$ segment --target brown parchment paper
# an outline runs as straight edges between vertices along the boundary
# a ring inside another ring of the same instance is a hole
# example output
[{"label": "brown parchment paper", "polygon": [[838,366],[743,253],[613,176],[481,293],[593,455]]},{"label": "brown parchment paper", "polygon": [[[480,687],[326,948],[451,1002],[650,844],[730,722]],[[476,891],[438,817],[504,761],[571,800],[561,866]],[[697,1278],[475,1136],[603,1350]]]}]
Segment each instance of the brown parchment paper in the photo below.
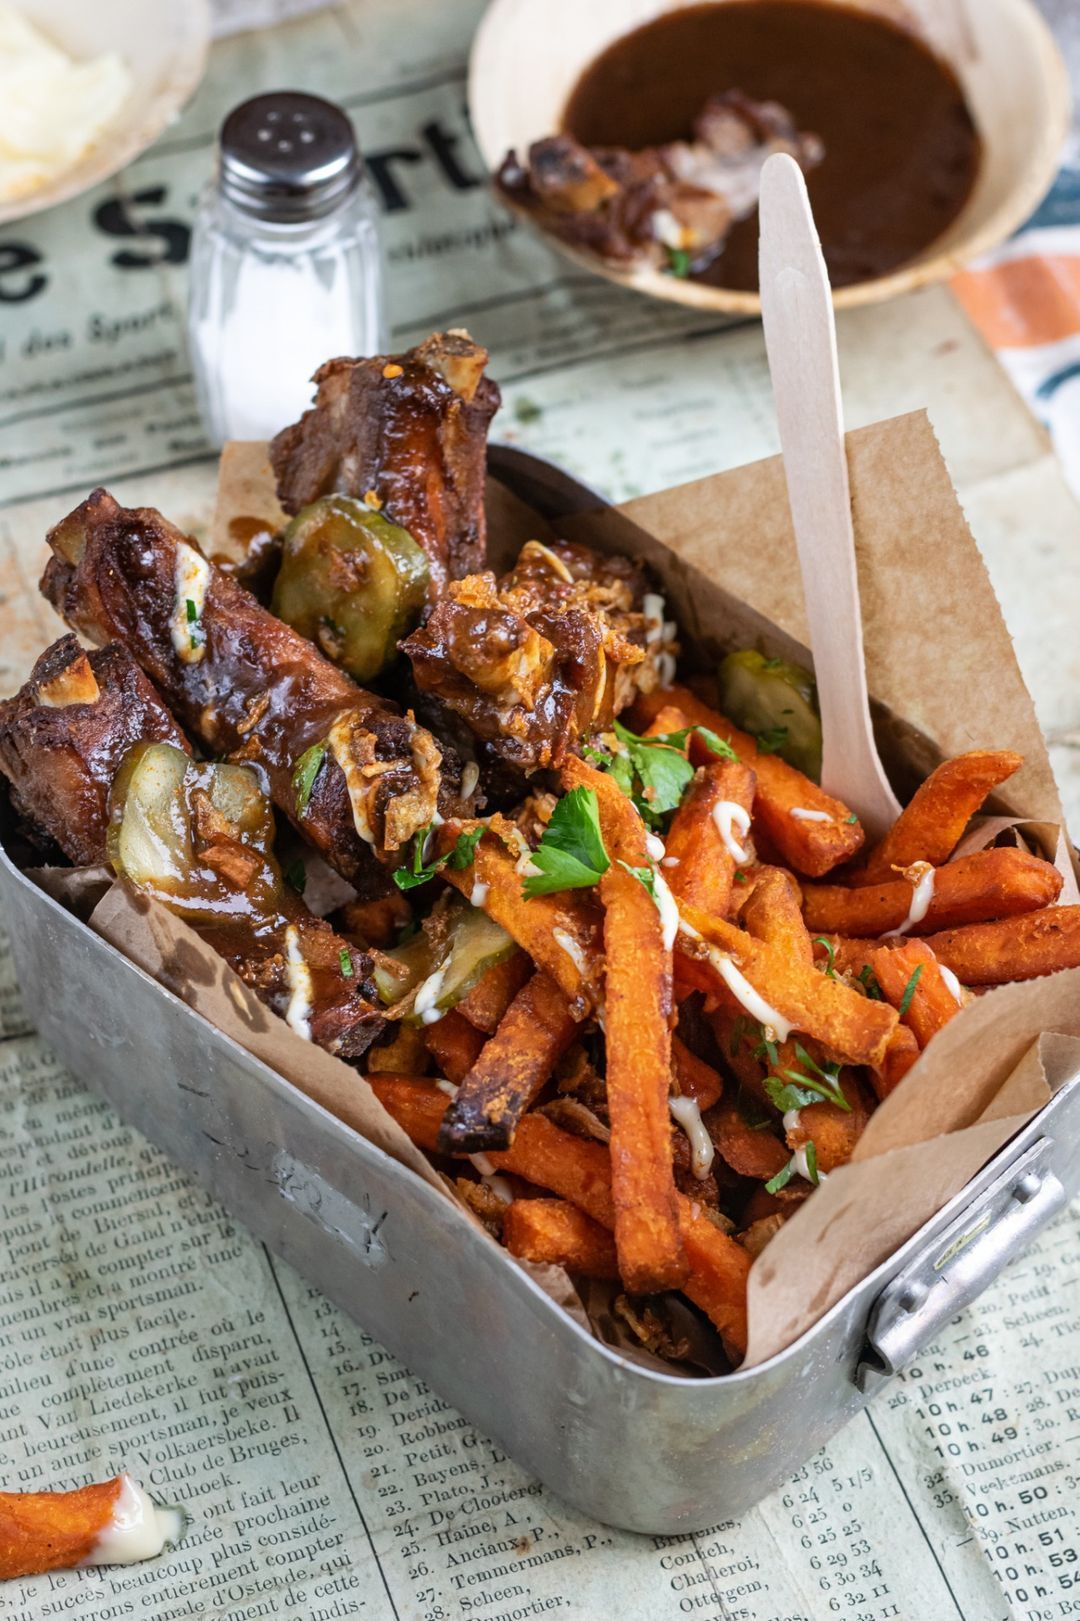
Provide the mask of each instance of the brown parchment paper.
[{"label": "brown parchment paper", "polygon": [[[847,436],[869,683],[879,746],[902,800],[942,758],[976,747],[1014,748],[1026,763],[995,800],[996,833],[1017,825],[1075,880],[1075,854],[1063,836],[1060,802],[1046,750],[993,590],[925,414],[915,413]],[[974,1000],[935,1040],[899,1088],[874,1115],[851,1163],[832,1174],[778,1234],[750,1272],[750,1366],[789,1344],[943,1206],[1080,1066],[1080,969],[1000,989]],[[782,466],[778,457],[632,502],[624,510],[604,508],[549,525],[507,490],[488,481],[489,555],[496,571],[508,566],[525,539],[552,534],[644,558],[659,578],[693,664],[705,669],[730,647],[756,645],[767,653],[811,662]],[[261,1005],[219,958],[213,974],[187,978],[170,967],[190,951],[212,956],[185,924],[113,887],[90,920],[100,933],[325,1107],[437,1186],[444,1185],[351,1069],[302,1041]],[[222,539],[234,517],[270,517],[276,506],[264,447],[244,444],[226,449],[214,533]],[[551,1297],[566,1299],[562,1274]]]}]

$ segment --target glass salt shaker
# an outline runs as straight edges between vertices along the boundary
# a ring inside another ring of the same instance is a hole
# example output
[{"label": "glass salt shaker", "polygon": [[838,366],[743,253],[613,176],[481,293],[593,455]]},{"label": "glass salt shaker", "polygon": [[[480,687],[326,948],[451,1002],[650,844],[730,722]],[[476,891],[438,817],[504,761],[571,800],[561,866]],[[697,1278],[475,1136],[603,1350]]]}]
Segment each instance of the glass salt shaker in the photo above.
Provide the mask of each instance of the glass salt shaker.
[{"label": "glass salt shaker", "polygon": [[231,112],[222,126],[217,176],[201,198],[192,241],[188,319],[189,346],[203,426],[215,447],[230,439],[266,439],[297,418],[311,403],[310,377],[330,357],[373,355],[385,348],[383,282],[374,201],[350,120],[340,108],[318,97],[294,92],[273,92],[246,101]]}]

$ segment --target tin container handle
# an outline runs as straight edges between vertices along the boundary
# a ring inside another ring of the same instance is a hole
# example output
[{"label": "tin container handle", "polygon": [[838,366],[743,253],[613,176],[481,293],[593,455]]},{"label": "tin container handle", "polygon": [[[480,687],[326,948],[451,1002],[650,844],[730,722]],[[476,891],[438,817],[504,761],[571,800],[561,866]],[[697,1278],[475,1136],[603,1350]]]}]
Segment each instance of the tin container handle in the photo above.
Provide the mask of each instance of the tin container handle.
[{"label": "tin container handle", "polygon": [[912,1359],[959,1312],[976,1298],[1067,1203],[1066,1190],[1050,1168],[1053,1140],[1042,1137],[1013,1162],[885,1286],[871,1310],[867,1328],[867,1343],[854,1376],[858,1388],[870,1394]]}]

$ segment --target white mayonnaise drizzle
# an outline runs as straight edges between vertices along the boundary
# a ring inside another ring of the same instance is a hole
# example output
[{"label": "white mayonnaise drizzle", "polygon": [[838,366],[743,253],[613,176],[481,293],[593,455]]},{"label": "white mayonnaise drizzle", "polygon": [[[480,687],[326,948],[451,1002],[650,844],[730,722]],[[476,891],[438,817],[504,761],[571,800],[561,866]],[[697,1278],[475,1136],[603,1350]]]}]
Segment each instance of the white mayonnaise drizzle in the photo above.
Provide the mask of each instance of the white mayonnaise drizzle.
[{"label": "white mayonnaise drizzle", "polygon": [[963,988],[954,972],[943,964],[939,964],[940,973],[948,990],[958,1005],[964,1006],[964,997]]},{"label": "white mayonnaise drizzle", "polygon": [[[178,657],[186,664],[197,664],[203,659],[205,652],[205,637],[202,630],[201,622],[205,599],[210,580],[210,565],[200,552],[181,539],[177,542],[174,574],[175,588],[175,600],[171,626],[171,639]],[[189,618],[188,603],[192,604],[193,617]]]},{"label": "white mayonnaise drizzle", "polygon": [[477,1153],[468,1155],[469,1160],[480,1176],[486,1178],[496,1175],[496,1169],[490,1158],[485,1153]]},{"label": "white mayonnaise drizzle", "polygon": [[586,962],[584,952],[580,944],[568,931],[561,928],[555,928],[552,933],[553,940],[571,960],[582,977],[586,977]]},{"label": "white mayonnaise drizzle", "polygon": [[665,855],[662,860],[661,865],[670,869],[677,868],[680,864],[680,858],[672,856]]},{"label": "white mayonnaise drizzle", "polygon": [[660,914],[664,950],[669,952],[673,949],[681,921],[677,904],[665,880],[660,873],[654,871],[653,887],[655,900]]},{"label": "white mayonnaise drizzle", "polygon": [[161,1553],[166,1544],[178,1542],[183,1530],[185,1516],[180,1509],[158,1507],[135,1481],[125,1473],[121,1478],[121,1489],[114,1503],[110,1522],[101,1530],[84,1564],[89,1565],[129,1565],[155,1557]]},{"label": "white mayonnaise drizzle", "polygon": [[441,993],[448,965],[444,964],[424,980],[417,990],[413,1005],[413,1011],[425,1025],[437,1022],[444,1016],[444,1010],[439,1009],[436,1004]]},{"label": "white mayonnaise drizzle", "polygon": [[503,1204],[508,1205],[513,1202],[514,1196],[509,1183],[501,1176],[494,1174],[483,1176],[482,1180],[491,1193]]},{"label": "white mayonnaise drizzle", "polygon": [[661,690],[669,688],[673,685],[676,673],[676,662],[674,654],[668,651],[662,651],[656,657],[655,662],[658,680]]},{"label": "white mayonnaise drizzle", "polygon": [[799,1127],[801,1113],[801,1109],[796,1108],[789,1110],[784,1114],[782,1122],[783,1129],[786,1135],[793,1132]]},{"label": "white mayonnaise drizzle", "polygon": [[327,739],[330,749],[345,778],[355,829],[361,840],[372,845],[376,842],[368,817],[367,806],[373,784],[364,778],[352,755],[350,745],[352,714],[347,713],[334,722]]},{"label": "white mayonnaise drizzle", "polygon": [[529,540],[523,548],[521,554],[522,558],[527,554],[537,555],[545,561],[557,577],[569,584],[573,584],[573,575],[565,562],[546,546],[537,540]]},{"label": "white mayonnaise drizzle", "polygon": [[686,1135],[691,1147],[693,1175],[699,1180],[704,1180],[709,1175],[715,1154],[714,1144],[702,1121],[698,1101],[690,1097],[673,1097],[668,1100],[671,1115]]},{"label": "white mayonnaise drizzle", "polygon": [[764,1027],[773,1031],[778,1041],[785,1041],[793,1028],[792,1024],[776,1011],[748,982],[731,959],[712,949],[710,959],[741,1006]]},{"label": "white mayonnaise drizzle", "polygon": [[311,1041],[310,1019],[313,1009],[313,983],[310,970],[302,954],[298,929],[291,923],[286,929],[286,979],[290,994],[285,1016],[286,1021],[296,1034],[306,1040]]},{"label": "white mayonnaise drizzle", "polygon": [[658,593],[646,593],[643,598],[642,612],[646,622],[646,646],[652,646],[661,641],[663,637],[666,606],[664,597]]},{"label": "white mayonnaise drizzle", "polygon": [[653,861],[662,862],[665,854],[665,847],[663,841],[655,834],[648,832],[645,838],[646,851]]},{"label": "white mayonnaise drizzle", "polygon": [[445,1078],[439,1078],[435,1083],[437,1088],[451,1098],[456,1097],[458,1090],[458,1086]]},{"label": "white mayonnaise drizzle", "polygon": [[738,867],[748,864],[751,859],[750,853],[735,839],[732,827],[737,827],[741,836],[745,837],[749,830],[751,818],[749,813],[742,805],[735,802],[721,800],[713,807],[712,816],[718,832],[725,847]]},{"label": "white mayonnaise drizzle", "polygon": [[463,766],[461,780],[461,794],[463,798],[470,798],[477,786],[479,779],[479,768],[475,762],[469,761]]},{"label": "white mayonnaise drizzle", "polygon": [[788,813],[791,817],[802,821],[829,823],[835,819],[828,813],[804,807],[791,807]]},{"label": "white mayonnaise drizzle", "polygon": [[[807,1158],[807,1145],[803,1145],[795,1151],[792,1157],[794,1167],[796,1172],[807,1181],[813,1182]],[[823,1183],[826,1179],[826,1173],[818,1171],[817,1176],[818,1182]]]},{"label": "white mayonnaise drizzle", "polygon": [[916,925],[925,919],[934,897],[936,874],[936,869],[926,863],[916,863],[906,871],[909,878],[914,873],[919,875],[914,886],[907,918],[900,927],[887,933],[886,938],[905,935]]},{"label": "white mayonnaise drizzle", "polygon": [[470,896],[470,902],[473,907],[482,908],[487,901],[491,884],[478,880],[474,880]]}]

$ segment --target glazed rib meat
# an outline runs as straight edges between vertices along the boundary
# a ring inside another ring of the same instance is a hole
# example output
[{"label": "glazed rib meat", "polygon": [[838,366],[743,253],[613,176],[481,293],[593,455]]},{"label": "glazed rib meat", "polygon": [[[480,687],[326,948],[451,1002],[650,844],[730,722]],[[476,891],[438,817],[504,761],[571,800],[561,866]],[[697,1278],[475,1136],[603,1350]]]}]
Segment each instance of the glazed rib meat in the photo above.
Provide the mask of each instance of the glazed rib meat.
[{"label": "glazed rib meat", "polygon": [[[168,743],[189,753],[187,742],[145,675],[116,643],[88,653],[68,634],[42,653],[23,689],[0,705],[0,770],[9,780],[12,801],[34,843],[53,842],[77,866],[107,864],[110,793],[126,756],[139,744]],[[371,959],[348,944],[311,913],[298,894],[282,883],[275,863],[262,862],[196,789],[194,794],[191,865],[178,887],[177,904],[209,946],[220,954],[265,1003],[284,1016],[294,995],[297,963],[302,962],[308,996],[307,1027],[314,1042],[344,1057],[360,1056],[384,1025],[370,982]],[[342,951],[348,951],[351,974],[343,975]],[[257,870],[261,879],[272,872],[272,886],[252,881]]]},{"label": "glazed rib meat", "polygon": [[52,841],[75,865],[88,866],[104,862],[109,793],[123,757],[136,741],[168,742],[187,751],[187,741],[148,680],[122,649],[114,644],[88,654],[71,634],[61,637],[38,658],[27,682],[15,696],[0,703],[0,769],[9,780],[12,803],[33,842]]},{"label": "glazed rib meat", "polygon": [[[361,887],[374,882],[373,857],[390,857],[434,817],[442,778],[440,749],[431,735],[389,703],[358,688],[303,638],[265,610],[235,581],[206,560],[196,546],[154,509],[123,509],[106,491],[98,490],[48,534],[53,557],[42,579],[42,590],[71,627],[96,642],[119,641],[155,683],[172,712],[209,752],[256,766],[272,800],[345,878]],[[445,814],[454,814],[457,802],[446,788]]]},{"label": "glazed rib meat", "polygon": [[532,143],[524,163],[511,151],[498,172],[497,185],[508,201],[528,211],[544,228],[561,239],[616,264],[663,266],[675,253],[686,255],[690,270],[702,270],[723,251],[731,227],[757,207],[761,170],[770,155],[788,152],[806,170],[819,163],[824,152],[818,137],[799,132],[791,116],[776,103],[757,103],[736,90],[710,98],[696,120],[692,139],[635,151],[618,148],[588,148],[566,133]]},{"label": "glazed rib meat", "polygon": [[604,729],[638,692],[650,692],[674,666],[660,597],[647,592],[644,571],[626,558],[604,556],[562,541],[548,546],[531,540],[523,549],[513,570],[498,582],[492,573],[477,574],[450,586],[425,623],[402,643],[420,690],[435,695],[501,757],[525,772],[558,766],[577,741]]},{"label": "glazed rib meat", "polygon": [[322,496],[342,494],[365,500],[410,534],[428,556],[432,598],[437,597],[449,579],[458,579],[482,566],[485,550],[484,498],[487,430],[501,399],[497,385],[483,375],[488,353],[461,331],[435,335],[400,356],[329,360],[315,375],[316,401],[298,422],[277,434],[270,449],[281,505],[292,515]]}]

